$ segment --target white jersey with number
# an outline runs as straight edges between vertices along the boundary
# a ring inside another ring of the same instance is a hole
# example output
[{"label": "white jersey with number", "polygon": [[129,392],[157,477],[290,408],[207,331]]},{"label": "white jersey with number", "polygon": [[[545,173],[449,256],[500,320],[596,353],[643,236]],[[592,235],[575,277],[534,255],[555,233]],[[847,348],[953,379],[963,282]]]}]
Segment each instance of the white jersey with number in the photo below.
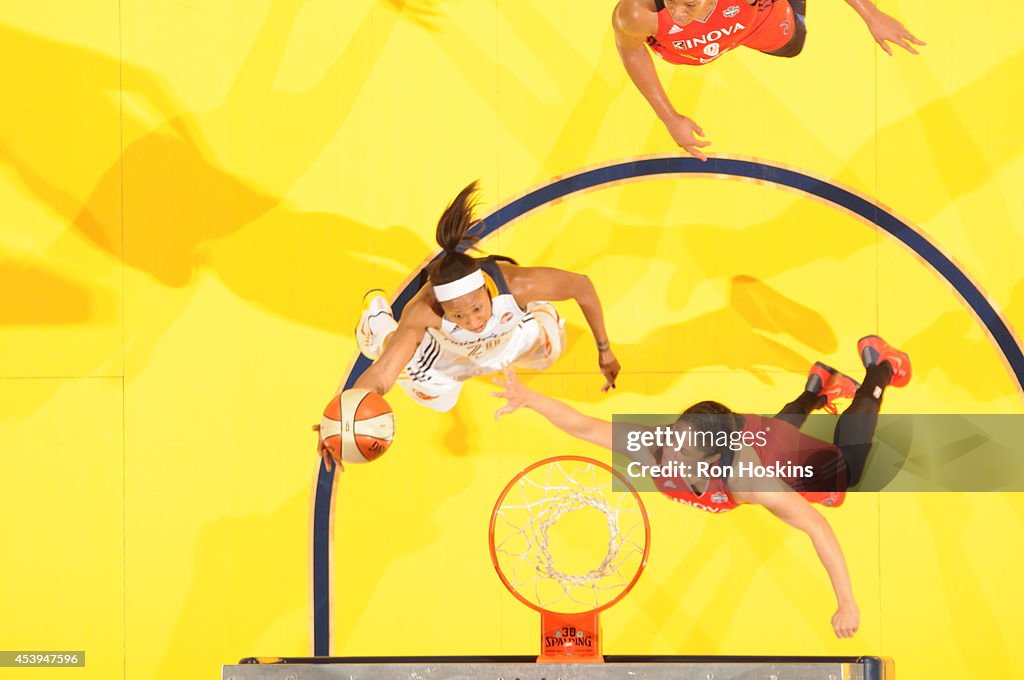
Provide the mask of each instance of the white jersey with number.
[{"label": "white jersey with number", "polygon": [[478,333],[471,332],[442,317],[441,328],[429,328],[398,382],[414,399],[437,410],[447,411],[455,404],[463,381],[472,377],[500,371],[510,365],[531,369],[545,369],[561,354],[564,332],[553,306],[545,302],[530,303],[525,310],[521,308],[508,289],[496,262],[485,260],[480,263],[485,276],[485,283],[491,296],[492,313],[483,330]]},{"label": "white jersey with number", "polygon": [[436,353],[436,359],[428,362],[429,367],[456,380],[463,380],[475,376],[502,370],[543,341],[543,332],[533,314],[520,308],[511,294],[504,294],[491,298],[492,314],[485,327],[480,333],[473,333],[443,318],[441,329],[429,328],[424,342],[428,344],[427,350]]}]

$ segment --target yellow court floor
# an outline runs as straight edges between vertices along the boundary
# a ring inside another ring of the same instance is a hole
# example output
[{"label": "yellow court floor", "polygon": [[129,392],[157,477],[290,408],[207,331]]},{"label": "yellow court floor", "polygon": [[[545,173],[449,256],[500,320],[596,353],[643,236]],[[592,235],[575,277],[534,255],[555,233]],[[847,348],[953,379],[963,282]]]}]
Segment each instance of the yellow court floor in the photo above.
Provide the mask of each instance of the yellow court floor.
[{"label": "yellow court floor", "polygon": [[[86,650],[86,678],[207,678],[245,655],[307,655],[312,649],[311,521],[318,464],[311,427],[358,354],[353,334],[364,291],[378,286],[394,296],[437,250],[433,229],[444,207],[469,180],[481,179],[483,214],[587,169],[679,154],[619,64],[608,19],[614,4],[494,0],[94,0],[48,4],[7,0],[0,13],[0,421],[2,538],[0,648]],[[766,413],[795,397],[816,359],[858,376],[857,338],[877,332],[913,355],[914,380],[885,396],[887,413],[1023,413],[1021,384],[985,319],[925,257],[843,206],[777,184],[709,173],[630,177],[546,203],[493,233],[479,247],[531,264],[587,273],[602,297],[610,339],[623,366],[616,391],[602,395],[596,352],[579,308],[563,302],[570,347],[553,368],[522,379],[590,414],[673,412],[703,398]],[[1024,75],[1023,9],[1012,3],[987,3],[969,11],[950,1],[884,0],[879,4],[928,42],[920,56],[883,54],[845,2],[813,0],[805,53],[789,61],[739,49],[704,69],[658,67],[674,102],[701,123],[719,158],[792,170],[867,199],[905,221],[974,285],[1021,345],[1024,325],[1024,133],[1017,121]],[[857,493],[827,515],[846,553],[863,620],[851,641],[833,637],[831,588],[809,542],[758,508],[715,516],[645,495],[654,537],[647,570],[631,594],[603,616],[606,652],[614,654],[881,655],[894,657],[901,677],[969,676],[1013,670],[1024,590],[1012,566],[1024,551],[1024,500],[1019,493]],[[606,455],[556,432],[534,413],[522,412],[494,421],[493,384],[481,377],[468,382],[454,412],[436,415],[396,389],[387,395],[399,423],[395,443],[381,460],[339,474],[334,492],[331,651],[340,655],[535,654],[538,617],[511,597],[494,574],[487,551],[487,522],[498,491],[522,467],[550,454]],[[53,671],[0,668],[0,677],[34,678]]]}]

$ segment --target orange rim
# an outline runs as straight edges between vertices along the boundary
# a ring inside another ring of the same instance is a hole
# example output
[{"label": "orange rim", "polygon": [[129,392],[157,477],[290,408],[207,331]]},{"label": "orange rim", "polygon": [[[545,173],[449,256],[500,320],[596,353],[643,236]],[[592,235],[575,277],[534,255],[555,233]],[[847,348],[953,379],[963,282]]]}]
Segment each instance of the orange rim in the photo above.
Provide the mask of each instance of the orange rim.
[{"label": "orange rim", "polygon": [[640,563],[633,577],[618,595],[609,601],[593,609],[584,611],[600,612],[617,603],[631,590],[644,570],[650,549],[650,525],[646,509],[638,493],[630,482],[620,473],[605,463],[588,457],[572,455],[564,455],[549,458],[536,462],[521,471],[510,480],[499,495],[492,510],[488,531],[489,549],[492,563],[499,578],[508,590],[523,604],[543,614],[563,615],[571,613],[550,610],[533,603],[518,592],[505,576],[498,561],[494,537],[495,526],[497,519],[497,513],[508,493],[518,481],[534,470],[542,466],[563,461],[577,461],[605,469],[621,482],[633,496],[639,508],[644,523],[644,548]]}]

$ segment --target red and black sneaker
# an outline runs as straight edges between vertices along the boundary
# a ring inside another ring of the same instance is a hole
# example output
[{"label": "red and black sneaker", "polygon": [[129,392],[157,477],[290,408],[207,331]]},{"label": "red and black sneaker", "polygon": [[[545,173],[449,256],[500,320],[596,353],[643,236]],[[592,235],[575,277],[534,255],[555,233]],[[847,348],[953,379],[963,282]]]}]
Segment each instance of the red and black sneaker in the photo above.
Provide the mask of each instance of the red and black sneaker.
[{"label": "red and black sneaker", "polygon": [[871,368],[884,362],[889,362],[892,371],[891,386],[896,387],[906,386],[911,377],[911,364],[908,354],[892,347],[880,337],[875,335],[870,335],[860,339],[858,343],[858,350],[865,368]]},{"label": "red and black sneaker", "polygon": [[838,411],[833,402],[837,399],[853,398],[860,384],[852,378],[821,362],[816,362],[810,370],[805,390],[826,398],[826,403],[821,407],[829,413],[835,415]]}]

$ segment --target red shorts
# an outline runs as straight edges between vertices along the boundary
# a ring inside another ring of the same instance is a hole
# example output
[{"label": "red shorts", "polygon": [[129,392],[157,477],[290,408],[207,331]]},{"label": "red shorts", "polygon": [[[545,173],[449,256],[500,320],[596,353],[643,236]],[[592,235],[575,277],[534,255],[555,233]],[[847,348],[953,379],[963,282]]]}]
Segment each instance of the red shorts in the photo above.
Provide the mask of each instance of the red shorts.
[{"label": "red shorts", "polygon": [[797,28],[795,15],[791,6],[787,0],[776,0],[764,21],[742,44],[747,47],[758,51],[769,52],[778,50],[785,46],[793,38]]}]

